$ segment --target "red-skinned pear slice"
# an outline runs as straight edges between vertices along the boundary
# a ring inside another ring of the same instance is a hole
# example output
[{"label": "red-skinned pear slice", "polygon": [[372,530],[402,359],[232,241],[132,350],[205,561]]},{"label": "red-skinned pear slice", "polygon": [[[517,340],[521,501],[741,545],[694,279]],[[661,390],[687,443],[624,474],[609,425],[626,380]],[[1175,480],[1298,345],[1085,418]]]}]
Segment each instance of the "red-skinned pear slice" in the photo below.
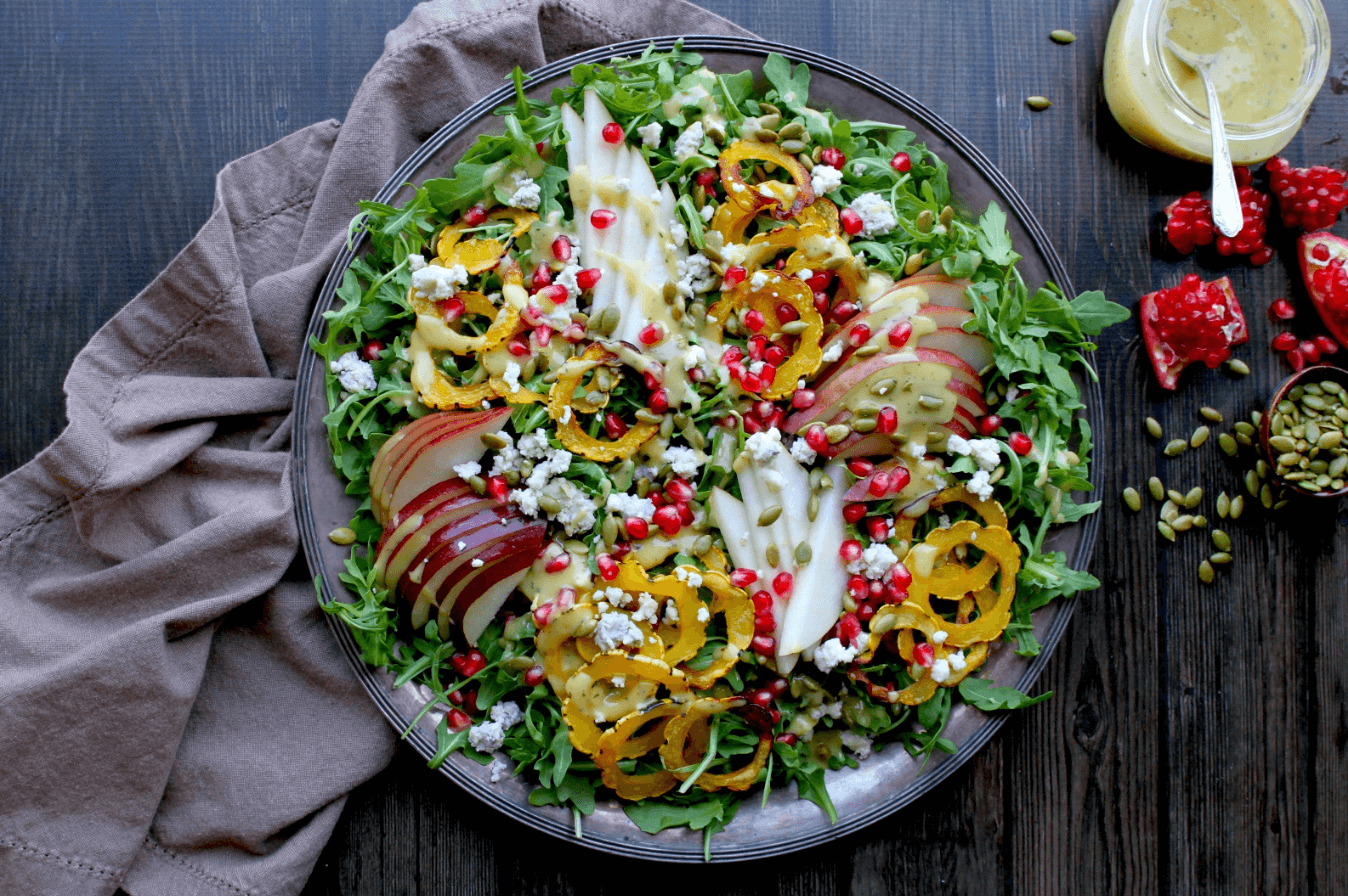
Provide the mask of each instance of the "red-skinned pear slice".
[{"label": "red-skinned pear slice", "polygon": [[[461,591],[458,580],[498,559],[497,551],[518,553],[523,570],[532,564],[544,542],[546,523],[524,517],[513,505],[499,505],[484,519],[484,512],[464,522],[466,530],[460,539],[447,538],[441,547],[420,566],[403,579],[411,591],[411,573],[416,572],[420,582],[414,603],[419,605],[426,600],[440,609],[439,619],[442,631],[447,631],[449,623],[462,618],[462,610],[456,610],[455,603],[445,603]],[[515,572],[518,568],[502,569],[497,580]],[[473,567],[473,560],[483,560],[483,566]],[[486,525],[475,525],[485,520]]]},{"label": "red-skinned pear slice", "polygon": [[825,471],[837,485],[820,493],[819,508],[814,521],[808,524],[812,560],[796,572],[792,598],[788,603],[778,639],[778,666],[780,671],[785,657],[798,655],[802,651],[817,644],[838,619],[842,608],[842,596],[846,588],[847,573],[840,560],[839,553],[845,533],[842,509],[845,502],[841,485],[846,481],[843,464],[835,463]]},{"label": "red-skinned pear slice", "polygon": [[466,609],[463,615],[462,627],[468,644],[475,645],[483,632],[530,570],[528,565],[490,587]]},{"label": "red-skinned pear slice", "polygon": [[431,577],[453,558],[462,557],[464,563],[468,563],[477,552],[499,535],[501,519],[511,516],[512,506],[494,504],[466,516],[458,517],[458,524],[452,529],[452,537],[441,539],[436,550],[425,555],[413,566],[409,567],[395,583],[389,584],[413,605],[411,617],[414,628],[421,628],[431,611],[437,607],[440,595],[439,591],[425,587]]},{"label": "red-skinned pear slice", "polygon": [[[482,566],[474,567],[471,562],[466,574],[457,577],[442,590],[439,611],[440,625],[444,627],[446,619],[462,628],[469,643],[474,643],[530,567],[545,543],[546,525],[543,521],[531,522],[524,530],[515,530],[482,550],[474,560],[482,560]],[[502,593],[497,586],[510,581],[510,588]],[[473,629],[468,623],[471,618]]]},{"label": "red-skinned pear slice", "polygon": [[453,425],[440,428],[432,439],[417,442],[414,447],[403,448],[407,460],[396,465],[381,491],[385,512],[388,516],[436,483],[457,476],[452,467],[480,460],[487,448],[480,439],[484,435],[499,432],[507,423],[511,410],[508,406],[473,412],[441,412],[455,417]]},{"label": "red-skinned pear slice", "polygon": [[[511,409],[503,407],[474,412],[446,411],[429,414],[404,426],[382,446],[372,463],[370,478],[372,509],[378,522],[385,524],[396,510],[436,482],[455,477],[452,466],[481,458],[486,449],[480,441],[481,434],[500,431],[508,418]],[[447,437],[458,437],[461,443],[457,445],[444,441]],[[425,483],[414,491],[418,482]],[[410,470],[414,478],[406,478]]]},{"label": "red-skinned pear slice", "polygon": [[381,574],[383,567],[379,559],[422,525],[427,513],[431,512],[440,504],[468,494],[476,497],[465,481],[456,477],[437,484],[419,495],[385,522],[383,530],[376,546],[375,574]]},{"label": "red-skinned pear slice", "polygon": [[461,521],[486,509],[497,509],[501,507],[493,498],[477,495],[470,490],[466,494],[441,502],[424,513],[422,523],[396,542],[390,539],[376,558],[376,571],[386,583],[396,583],[428,558],[447,540],[454,538],[455,531],[461,529]]}]

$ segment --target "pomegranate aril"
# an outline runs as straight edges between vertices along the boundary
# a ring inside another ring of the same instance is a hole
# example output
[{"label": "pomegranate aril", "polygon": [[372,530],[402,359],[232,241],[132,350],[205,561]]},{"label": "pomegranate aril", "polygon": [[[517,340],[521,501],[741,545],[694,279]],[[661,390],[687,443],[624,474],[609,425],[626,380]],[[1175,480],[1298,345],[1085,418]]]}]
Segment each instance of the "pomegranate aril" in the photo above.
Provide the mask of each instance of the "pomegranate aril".
[{"label": "pomegranate aril", "polygon": [[486,220],[487,214],[485,207],[480,204],[475,204],[464,212],[460,222],[469,226],[476,226],[481,224]]},{"label": "pomegranate aril", "polygon": [[371,339],[362,346],[360,353],[360,357],[367,362],[372,362],[378,360],[382,353],[385,347],[383,342],[377,339]]},{"label": "pomegranate aril", "polygon": [[909,154],[901,151],[895,154],[890,161],[890,167],[894,170],[900,173],[905,173],[911,170],[912,164],[911,158]]},{"label": "pomegranate aril", "polygon": [[747,274],[746,269],[740,266],[730,266],[725,272],[722,278],[722,285],[723,289],[732,287],[744,281]]},{"label": "pomegranate aril", "polygon": [[874,471],[875,467],[871,461],[863,458],[848,460],[847,465],[848,470],[854,475],[860,478],[868,475]]},{"label": "pomegranate aril", "polygon": [[837,625],[839,638],[840,640],[849,645],[855,642],[860,636],[862,631],[860,623],[855,615],[851,613],[845,613],[840,619]]},{"label": "pomegranate aril", "polygon": [[572,246],[570,240],[565,236],[558,236],[553,241],[551,245],[551,253],[556,260],[563,263],[570,261],[572,254]]},{"label": "pomegranate aril", "polygon": [[845,505],[843,512],[843,517],[846,522],[854,525],[860,521],[867,513],[867,506],[863,503],[852,503]]},{"label": "pomegranate aril", "polygon": [[806,430],[805,439],[808,446],[817,453],[822,453],[826,451],[828,447],[828,443],[824,425],[816,424],[811,426]]},{"label": "pomegranate aril", "polygon": [[889,521],[882,517],[872,517],[867,520],[866,524],[869,537],[872,542],[877,543],[886,541],[889,537]]},{"label": "pomegranate aril", "polygon": [[760,334],[756,334],[747,340],[747,349],[749,356],[753,360],[763,360],[765,355],[766,349],[768,344],[766,336]]},{"label": "pomegranate aril", "polygon": [[524,683],[531,687],[541,684],[546,678],[546,673],[543,666],[537,664],[527,669],[523,677]]},{"label": "pomegranate aril", "polygon": [[650,323],[641,329],[638,334],[638,338],[641,343],[646,346],[654,346],[664,339],[665,334],[662,326],[657,323]]},{"label": "pomegranate aril", "polygon": [[843,230],[849,235],[855,235],[861,232],[864,227],[864,223],[860,215],[855,211],[849,207],[844,209],[840,213],[840,220]]},{"label": "pomegranate aril", "polygon": [[662,414],[670,409],[668,391],[662,388],[652,392],[648,401],[648,408],[655,413]]},{"label": "pomegranate aril", "polygon": [[775,307],[774,311],[779,323],[788,323],[799,319],[799,313],[795,307],[789,303],[784,302],[779,304]]},{"label": "pomegranate aril", "polygon": [[542,629],[548,624],[555,610],[553,603],[545,603],[534,609],[532,613],[536,629]]},{"label": "pomegranate aril", "polygon": [[488,494],[499,503],[505,503],[507,499],[509,488],[507,481],[503,476],[498,475],[487,478],[486,489]]},{"label": "pomegranate aril", "polygon": [[607,412],[603,419],[603,426],[608,437],[612,440],[618,440],[628,432],[628,425],[614,412]]},{"label": "pomegranate aril", "polygon": [[1325,166],[1313,166],[1309,168],[1294,168],[1284,159],[1276,157],[1267,163],[1271,190],[1278,200],[1279,210],[1284,224],[1290,227],[1299,227],[1309,232],[1329,228],[1335,223],[1339,214],[1348,204],[1348,192],[1345,188],[1345,172]]},{"label": "pomegranate aril", "polygon": [[598,209],[591,213],[590,218],[590,222],[593,227],[597,229],[606,229],[616,223],[617,219],[616,213],[607,209]]},{"label": "pomegranate aril", "polygon": [[1272,348],[1278,351],[1287,351],[1298,346],[1299,341],[1293,333],[1284,331],[1274,336],[1271,342]]},{"label": "pomegranate aril", "polygon": [[906,592],[913,580],[913,576],[904,563],[898,562],[892,568],[890,574],[891,582],[897,587]]},{"label": "pomegranate aril", "polygon": [[844,563],[851,563],[861,559],[863,552],[863,548],[860,542],[854,539],[850,539],[843,541],[839,549],[839,556]]},{"label": "pomegranate aril", "polygon": [[1269,315],[1271,320],[1278,321],[1286,321],[1295,318],[1295,307],[1285,298],[1279,298],[1270,304],[1269,309]]},{"label": "pomegranate aril", "polygon": [[716,168],[708,168],[700,171],[694,176],[694,182],[706,189],[710,189],[718,180],[718,173]]},{"label": "pomegranate aril", "polygon": [[649,534],[649,525],[647,521],[639,517],[629,517],[624,519],[624,526],[630,538],[638,540],[645,539]]},{"label": "pomegranate aril", "polygon": [[792,394],[791,401],[792,407],[799,410],[807,409],[813,406],[817,399],[817,395],[815,391],[811,389],[799,389]]},{"label": "pomegranate aril", "polygon": [[1340,347],[1336,341],[1327,335],[1320,334],[1313,337],[1313,342],[1322,354],[1333,354],[1337,352]]},{"label": "pomegranate aril", "polygon": [[1300,341],[1300,343],[1297,348],[1308,363],[1314,364],[1319,362],[1321,353],[1317,344],[1310,340]]},{"label": "pomegranate aril", "polygon": [[771,608],[766,608],[755,613],[754,620],[754,629],[757,634],[770,634],[774,632],[776,627],[775,618]]},{"label": "pomegranate aril", "polygon": [[890,434],[896,431],[898,422],[898,418],[896,409],[890,406],[886,406],[879,411],[877,417],[877,431],[883,434]]},{"label": "pomegranate aril", "polygon": [[793,575],[787,572],[780,572],[772,579],[772,590],[779,596],[785,596],[790,593],[793,585]]},{"label": "pomegranate aril", "polygon": [[789,357],[787,351],[779,345],[772,344],[764,351],[764,360],[775,367],[780,367]]},{"label": "pomegranate aril", "polygon": [[863,601],[868,597],[869,591],[869,583],[863,576],[857,575],[853,575],[848,578],[846,589],[849,595],[856,601]]},{"label": "pomegranate aril", "polygon": [[773,604],[773,597],[768,591],[760,590],[753,593],[751,597],[751,601],[754,607],[755,613],[759,613],[772,608]]},{"label": "pomegranate aril", "polygon": [[440,307],[442,319],[447,323],[452,323],[456,321],[463,315],[466,310],[466,306],[465,301],[456,297],[452,297],[444,301]]},{"label": "pomegranate aril", "polygon": [[446,716],[447,725],[449,730],[456,733],[465,730],[471,726],[471,718],[460,709],[454,708],[449,711]]},{"label": "pomegranate aril", "polygon": [[835,147],[826,147],[821,151],[820,162],[833,168],[841,170],[846,161],[846,157],[840,150]]},{"label": "pomegranate aril", "polygon": [[615,144],[622,142],[624,135],[622,127],[613,121],[604,125],[601,131],[602,138],[608,143]]},{"label": "pomegranate aril", "polygon": [[774,700],[774,694],[765,689],[752,692],[749,696],[749,700],[752,704],[766,709],[771,706]]},{"label": "pomegranate aril", "polygon": [[600,575],[604,580],[609,581],[616,579],[619,571],[618,563],[608,554],[598,554],[595,559],[596,567]]},{"label": "pomegranate aril", "polygon": [[758,576],[756,570],[740,567],[732,570],[729,577],[732,585],[741,588],[745,588],[757,581]]},{"label": "pomegranate aril", "polygon": [[910,321],[904,320],[891,329],[887,335],[887,339],[890,345],[895,348],[901,348],[905,346],[911,338],[913,330],[913,326]]},{"label": "pomegranate aril", "polygon": [[848,344],[855,348],[864,345],[870,338],[871,334],[870,327],[862,322],[853,326],[849,331],[847,337]]},{"label": "pomegranate aril", "polygon": [[532,351],[527,342],[521,337],[511,338],[507,345],[507,349],[509,353],[517,357],[525,357],[530,355]]},{"label": "pomegranate aril", "polygon": [[935,653],[933,646],[929,643],[925,643],[914,644],[913,651],[914,662],[918,665],[924,667],[930,667],[934,661]]},{"label": "pomegranate aril", "polygon": [[836,323],[841,324],[855,315],[860,311],[860,307],[857,303],[849,301],[843,301],[834,306],[830,314],[831,319]]},{"label": "pomegranate aril", "polygon": [[683,523],[678,506],[668,504],[656,509],[653,516],[653,522],[667,535],[672,536],[677,534],[682,527]]},{"label": "pomegranate aril", "polygon": [[686,503],[692,501],[696,495],[696,491],[686,479],[679,477],[670,480],[665,489],[665,495],[671,500],[678,503]]},{"label": "pomegranate aril", "polygon": [[769,635],[763,634],[756,634],[753,638],[751,644],[751,648],[755,654],[766,657],[771,655],[775,652],[776,642],[774,638]]},{"label": "pomegranate aril", "polygon": [[570,553],[565,551],[548,560],[545,564],[545,571],[550,574],[560,572],[570,566],[572,558]]},{"label": "pomegranate aril", "polygon": [[582,290],[590,290],[598,283],[602,276],[602,270],[595,268],[589,268],[577,272],[575,279],[578,288]]},{"label": "pomegranate aril", "polygon": [[1018,431],[1011,434],[1008,440],[1008,445],[1014,453],[1020,456],[1025,456],[1029,454],[1033,448],[1033,442],[1027,434]]},{"label": "pomegranate aril", "polygon": [[745,313],[743,320],[746,327],[753,333],[758,333],[763,327],[765,322],[764,315],[755,309],[751,309]]},{"label": "pomegranate aril", "polygon": [[873,497],[881,497],[889,491],[891,483],[889,474],[882,472],[877,472],[872,478],[867,488],[867,493]]},{"label": "pomegranate aril", "polygon": [[1286,359],[1293,370],[1299,372],[1305,368],[1306,364],[1306,359],[1299,348],[1294,348],[1286,352]]}]

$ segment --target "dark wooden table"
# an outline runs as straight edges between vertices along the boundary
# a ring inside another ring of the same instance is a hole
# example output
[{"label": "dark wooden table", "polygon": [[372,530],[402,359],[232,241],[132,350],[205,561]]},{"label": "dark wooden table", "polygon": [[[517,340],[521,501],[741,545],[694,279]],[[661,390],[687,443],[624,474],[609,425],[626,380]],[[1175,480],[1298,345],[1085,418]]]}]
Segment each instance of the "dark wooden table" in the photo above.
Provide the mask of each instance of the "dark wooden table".
[{"label": "dark wooden table", "polygon": [[[1251,342],[1237,353],[1255,370],[1245,381],[1203,371],[1172,396],[1154,387],[1133,321],[1110,330],[1097,357],[1108,423],[1097,439],[1105,508],[1092,569],[1105,586],[1084,598],[1040,685],[1058,696],[1011,719],[991,744],[924,800],[855,836],[789,858],[731,867],[669,869],[601,858],[508,822],[425,770],[409,749],[391,769],[354,794],[305,894],[588,893],[877,894],[895,892],[1334,894],[1348,892],[1348,617],[1340,609],[1348,594],[1348,505],[1302,506],[1271,516],[1254,509],[1230,526],[1236,562],[1209,587],[1195,577],[1208,540],[1195,534],[1172,545],[1156,537],[1152,516],[1123,511],[1118,493],[1157,472],[1171,485],[1237,493],[1240,471],[1213,446],[1170,460],[1142,433],[1141,418],[1154,414],[1172,435],[1191,432],[1201,404],[1219,408],[1229,421],[1249,414],[1287,371],[1267,345],[1274,330],[1263,310],[1278,295],[1293,298],[1308,332],[1313,321],[1285,238],[1278,237],[1279,260],[1261,269],[1228,269],[1251,322]],[[0,473],[18,467],[53,439],[64,423],[61,379],[76,350],[190,239],[211,208],[214,172],[228,161],[319,119],[341,117],[362,76],[411,4],[319,0],[111,4],[86,0],[12,0],[0,6],[0,200],[8,235],[1,244]],[[1156,257],[1152,246],[1158,213],[1176,194],[1205,187],[1209,171],[1141,149],[1120,132],[1100,100],[1099,73],[1113,3],[1094,0],[707,0],[705,5],[771,39],[834,55],[908,91],[973,140],[1015,183],[1065,258],[1077,289],[1100,288],[1121,303],[1208,266]],[[1295,163],[1348,164],[1348,54],[1339,49],[1306,126],[1287,151]],[[1348,3],[1327,1],[1336,43],[1348,47]],[[1030,93],[1052,97],[1053,108],[1035,114],[1022,101]],[[1047,39],[1053,28],[1072,29],[1079,39],[1065,48]]]}]

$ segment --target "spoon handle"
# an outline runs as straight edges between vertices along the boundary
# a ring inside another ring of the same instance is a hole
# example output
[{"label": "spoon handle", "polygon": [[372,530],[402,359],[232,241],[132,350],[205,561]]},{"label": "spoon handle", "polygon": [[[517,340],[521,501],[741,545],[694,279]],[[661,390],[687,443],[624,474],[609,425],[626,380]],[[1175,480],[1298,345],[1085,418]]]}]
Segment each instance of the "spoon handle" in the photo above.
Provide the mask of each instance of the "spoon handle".
[{"label": "spoon handle", "polygon": [[1212,147],[1213,182],[1212,191],[1212,211],[1214,222],[1221,233],[1229,237],[1235,237],[1243,227],[1243,213],[1235,180],[1228,142],[1216,90],[1206,69],[1199,69],[1207,97]]}]

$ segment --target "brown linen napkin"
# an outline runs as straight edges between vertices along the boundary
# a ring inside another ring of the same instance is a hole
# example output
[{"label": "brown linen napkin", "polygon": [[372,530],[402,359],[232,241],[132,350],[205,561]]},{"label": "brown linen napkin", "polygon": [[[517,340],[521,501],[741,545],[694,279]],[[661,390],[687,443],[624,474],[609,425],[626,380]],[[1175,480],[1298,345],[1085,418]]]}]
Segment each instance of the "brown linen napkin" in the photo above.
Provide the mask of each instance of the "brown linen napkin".
[{"label": "brown linen napkin", "polygon": [[69,425],[52,446],[0,484],[0,849],[0,890],[5,896],[111,894],[120,886],[136,896],[266,896],[299,892],[340,813],[346,793],[390,761],[395,736],[346,666],[321,616],[298,546],[289,479],[289,415],[303,335],[319,285],[340,247],[357,199],[373,195],[400,162],[447,120],[502,82],[515,64],[527,69],[593,46],[649,35],[746,32],[681,0],[439,0],[419,6],[386,40],[386,51],[366,77],[344,122],[318,123],[226,167],[218,177],[214,211],[198,235],[154,282],[93,337],[66,379]]}]

